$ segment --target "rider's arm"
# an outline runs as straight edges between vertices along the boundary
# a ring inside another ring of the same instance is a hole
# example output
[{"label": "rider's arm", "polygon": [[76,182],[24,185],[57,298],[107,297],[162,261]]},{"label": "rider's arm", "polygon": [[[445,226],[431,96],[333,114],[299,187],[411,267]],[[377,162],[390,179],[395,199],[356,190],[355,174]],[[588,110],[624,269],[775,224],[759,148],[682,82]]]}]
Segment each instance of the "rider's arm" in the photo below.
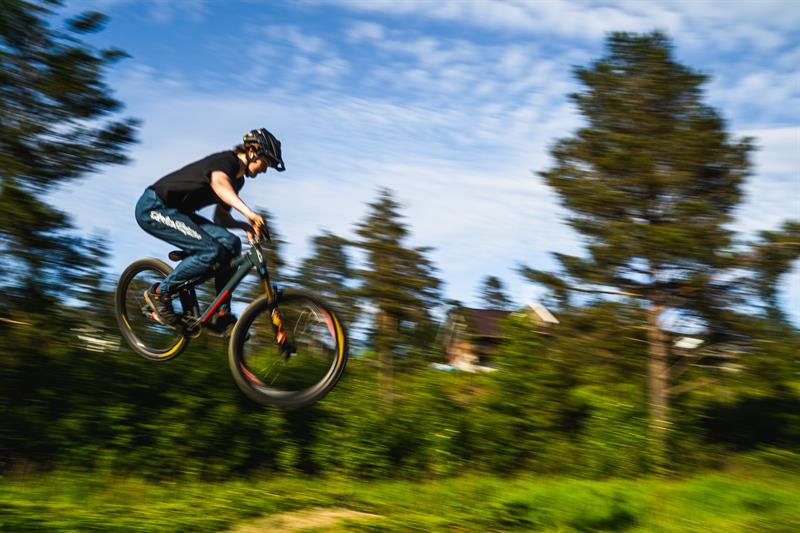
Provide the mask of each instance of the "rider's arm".
[{"label": "rider's arm", "polygon": [[251,221],[261,219],[261,217],[255,213],[241,200],[231,184],[229,176],[225,172],[219,171],[212,171],[210,179],[210,185],[213,191],[224,203],[240,212],[244,217]]},{"label": "rider's arm", "polygon": [[238,229],[251,230],[251,226],[249,224],[235,220],[230,213],[230,206],[217,204],[214,215],[214,224],[226,228],[234,228]]}]

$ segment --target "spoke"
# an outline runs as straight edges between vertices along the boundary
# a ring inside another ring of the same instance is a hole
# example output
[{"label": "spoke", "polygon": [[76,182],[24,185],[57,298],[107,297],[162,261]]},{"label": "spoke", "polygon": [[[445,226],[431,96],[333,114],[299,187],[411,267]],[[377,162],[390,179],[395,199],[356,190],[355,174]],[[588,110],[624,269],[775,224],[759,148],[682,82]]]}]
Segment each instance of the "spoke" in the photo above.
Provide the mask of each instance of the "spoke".
[{"label": "spoke", "polygon": [[[278,362],[280,362],[280,359],[276,359],[268,366],[262,366],[260,374],[263,376],[264,380],[268,379],[273,369]],[[268,385],[272,386],[275,380],[280,374],[280,370]]]},{"label": "spoke", "polygon": [[[277,378],[280,374],[280,371],[279,371],[272,380],[269,385],[272,386]],[[273,367],[276,363],[280,362],[280,360],[279,358],[274,364],[273,362]],[[284,365],[285,367],[285,364]]]},{"label": "spoke", "polygon": [[293,327],[295,339],[302,333],[306,332],[308,328],[307,326],[301,331],[299,331],[301,324],[307,324],[308,321],[304,322],[305,317],[308,313],[308,310],[304,310],[297,319],[294,329]]}]

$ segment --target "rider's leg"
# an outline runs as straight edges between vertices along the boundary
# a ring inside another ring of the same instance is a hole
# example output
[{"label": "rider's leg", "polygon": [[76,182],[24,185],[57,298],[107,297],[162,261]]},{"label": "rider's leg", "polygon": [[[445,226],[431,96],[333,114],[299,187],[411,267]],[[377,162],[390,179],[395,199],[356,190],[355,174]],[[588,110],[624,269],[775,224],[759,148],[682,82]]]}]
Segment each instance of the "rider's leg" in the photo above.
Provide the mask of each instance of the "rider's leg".
[{"label": "rider's leg", "polygon": [[166,207],[152,189],[147,189],[136,206],[136,219],[140,226],[147,232],[190,253],[161,283],[160,292],[169,294],[182,284],[187,282],[196,283],[207,277],[214,266],[226,253],[224,247],[215,239],[200,227],[190,216],[175,209]]},{"label": "rider's leg", "polygon": [[[211,236],[224,250],[224,255],[219,262],[219,266],[215,271],[215,289],[218,295],[228,282],[235,272],[235,270],[231,265],[231,260],[237,258],[241,252],[242,245],[240,238],[222,227],[214,224],[210,221],[198,215],[190,215],[202,230]],[[227,299],[220,307],[220,313],[230,312],[230,299]]]}]

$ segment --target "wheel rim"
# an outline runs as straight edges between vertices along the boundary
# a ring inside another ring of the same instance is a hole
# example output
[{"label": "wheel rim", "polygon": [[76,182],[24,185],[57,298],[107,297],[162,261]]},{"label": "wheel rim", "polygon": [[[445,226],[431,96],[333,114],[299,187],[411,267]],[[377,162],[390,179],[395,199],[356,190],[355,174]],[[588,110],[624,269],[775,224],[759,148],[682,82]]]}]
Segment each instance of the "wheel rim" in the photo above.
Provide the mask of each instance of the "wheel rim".
[{"label": "wheel rim", "polygon": [[249,324],[238,363],[241,373],[250,386],[261,394],[277,399],[288,399],[313,395],[325,389],[335,381],[337,369],[344,355],[337,331],[338,325],[333,317],[323,308],[310,299],[300,298],[282,302],[279,307],[285,332],[296,347],[296,352],[286,359],[277,343],[270,311],[267,307]]},{"label": "wheel rim", "polygon": [[[161,324],[152,317],[151,313],[145,314],[149,309],[144,298],[144,292],[155,283],[160,283],[165,277],[164,273],[151,269],[144,269],[133,274],[126,286],[124,297],[125,305],[123,320],[130,340],[142,351],[151,353],[159,357],[167,357],[173,354],[183,339],[183,334],[177,329]],[[176,313],[181,314],[180,299],[174,298],[173,303]]]}]

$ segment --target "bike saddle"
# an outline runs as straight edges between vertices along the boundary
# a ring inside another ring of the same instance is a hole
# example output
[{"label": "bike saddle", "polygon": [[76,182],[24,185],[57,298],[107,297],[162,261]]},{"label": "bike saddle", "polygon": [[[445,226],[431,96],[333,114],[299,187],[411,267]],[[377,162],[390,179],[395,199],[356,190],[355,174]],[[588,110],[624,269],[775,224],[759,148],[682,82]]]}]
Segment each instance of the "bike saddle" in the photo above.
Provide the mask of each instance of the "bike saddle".
[{"label": "bike saddle", "polygon": [[177,262],[182,260],[188,256],[189,254],[186,252],[182,250],[174,250],[169,252],[168,257],[171,261]]}]

